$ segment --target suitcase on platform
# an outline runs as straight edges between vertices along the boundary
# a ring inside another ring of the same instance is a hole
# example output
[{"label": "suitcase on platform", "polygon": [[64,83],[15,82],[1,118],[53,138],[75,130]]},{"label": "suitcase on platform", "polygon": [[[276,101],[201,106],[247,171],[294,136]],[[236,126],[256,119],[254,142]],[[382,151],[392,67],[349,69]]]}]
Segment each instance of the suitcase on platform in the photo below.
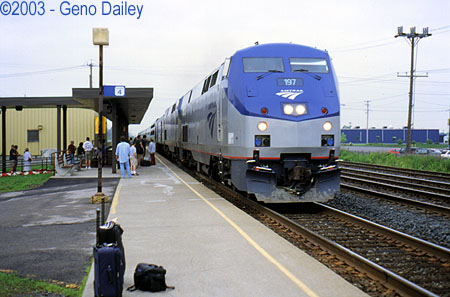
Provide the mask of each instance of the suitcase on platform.
[{"label": "suitcase on platform", "polygon": [[112,221],[104,224],[104,209],[105,207],[103,198],[102,203],[102,213],[100,219],[100,210],[97,209],[96,244],[93,249],[94,259],[94,292],[96,297],[121,297],[123,289],[125,266],[125,259],[124,250],[121,238],[123,231],[119,225]]},{"label": "suitcase on platform", "polygon": [[116,244],[120,249],[122,253],[123,259],[123,261],[126,267],[125,257],[125,253],[123,244],[121,236],[122,236],[123,232],[123,230],[119,224],[113,221],[109,221],[97,229],[97,245],[110,244]]},{"label": "suitcase on platform", "polygon": [[94,265],[95,273],[94,288],[96,297],[121,297],[122,295],[124,279],[124,274],[125,266],[123,260],[123,255],[120,248],[115,244],[111,244],[107,245],[105,244],[94,247]]}]

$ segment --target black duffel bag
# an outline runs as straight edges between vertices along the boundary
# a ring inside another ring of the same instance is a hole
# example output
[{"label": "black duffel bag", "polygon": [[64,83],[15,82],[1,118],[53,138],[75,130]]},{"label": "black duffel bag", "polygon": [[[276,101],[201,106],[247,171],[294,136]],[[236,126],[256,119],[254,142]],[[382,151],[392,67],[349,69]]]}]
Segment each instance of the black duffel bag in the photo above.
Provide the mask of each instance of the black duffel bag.
[{"label": "black duffel bag", "polygon": [[134,274],[134,285],[128,288],[127,291],[133,291],[137,290],[155,292],[163,291],[167,289],[174,289],[175,287],[171,286],[167,286],[165,282],[165,278],[166,270],[161,266],[156,265],[152,264],[139,263],[136,268]]}]

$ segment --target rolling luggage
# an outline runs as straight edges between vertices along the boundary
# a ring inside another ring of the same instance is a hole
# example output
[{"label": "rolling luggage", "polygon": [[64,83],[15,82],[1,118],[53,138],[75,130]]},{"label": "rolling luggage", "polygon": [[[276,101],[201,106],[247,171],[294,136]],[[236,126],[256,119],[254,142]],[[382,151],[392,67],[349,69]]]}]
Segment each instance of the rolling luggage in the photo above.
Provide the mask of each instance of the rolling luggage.
[{"label": "rolling luggage", "polygon": [[[96,297],[121,297],[123,289],[125,266],[125,259],[124,250],[121,238],[123,231],[119,225],[112,221],[100,227],[100,210],[97,210],[97,224],[96,231],[97,235],[96,244],[93,249],[94,257],[94,291]],[[102,222],[104,221],[104,200],[102,200]]]},{"label": "rolling luggage", "polygon": [[121,237],[123,233],[123,230],[120,225],[113,221],[110,221],[105,224],[99,227],[97,233],[97,245],[110,244],[115,244],[118,246],[122,253],[124,265],[125,265],[125,254],[123,245]]},{"label": "rolling luggage", "polygon": [[94,249],[95,273],[94,288],[96,297],[121,297],[122,295],[124,279],[124,270],[125,266],[123,260],[123,256],[119,247],[115,244],[102,244],[104,245],[95,246]]}]

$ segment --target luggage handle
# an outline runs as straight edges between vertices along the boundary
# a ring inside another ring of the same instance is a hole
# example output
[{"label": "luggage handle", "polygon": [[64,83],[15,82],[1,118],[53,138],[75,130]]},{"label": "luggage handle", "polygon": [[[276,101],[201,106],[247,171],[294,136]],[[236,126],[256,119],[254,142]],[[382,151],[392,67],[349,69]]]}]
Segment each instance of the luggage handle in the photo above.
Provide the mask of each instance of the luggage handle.
[{"label": "luggage handle", "polygon": [[108,265],[107,269],[108,275],[108,282],[111,284],[115,283],[114,282],[114,278],[113,271],[111,265]]},{"label": "luggage handle", "polygon": [[100,244],[99,243],[99,237],[100,221],[100,209],[97,208],[96,211],[96,245]]}]

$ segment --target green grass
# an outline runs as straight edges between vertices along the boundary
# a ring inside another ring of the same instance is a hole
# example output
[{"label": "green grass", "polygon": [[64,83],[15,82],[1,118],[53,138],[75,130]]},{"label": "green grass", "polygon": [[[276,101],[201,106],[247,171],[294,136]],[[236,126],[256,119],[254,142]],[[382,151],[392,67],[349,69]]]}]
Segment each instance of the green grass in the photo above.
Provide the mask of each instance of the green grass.
[{"label": "green grass", "polygon": [[61,287],[57,285],[44,282],[21,277],[11,273],[0,272],[0,296],[10,297],[19,295],[20,296],[27,296],[27,294],[31,294],[28,296],[46,296],[50,293],[58,294],[62,296],[71,297],[80,297],[82,293],[81,289],[73,289],[69,288]]},{"label": "green grass", "polygon": [[79,296],[81,297],[82,294],[85,288],[89,275],[92,265],[94,261],[94,258],[91,258],[91,260],[85,270],[86,273],[82,281],[82,283],[79,290],[80,294]]},{"label": "green grass", "polygon": [[22,175],[15,176],[1,177],[0,180],[0,192],[20,191],[38,187],[44,184],[53,174],[39,174],[35,175],[20,176]]},{"label": "green grass", "polygon": [[341,149],[340,154],[340,158],[345,161],[366,163],[396,167],[410,169],[430,171],[439,172],[450,173],[450,159],[442,159],[438,157],[430,156],[404,155],[385,153],[370,153],[368,154],[353,152]]}]

